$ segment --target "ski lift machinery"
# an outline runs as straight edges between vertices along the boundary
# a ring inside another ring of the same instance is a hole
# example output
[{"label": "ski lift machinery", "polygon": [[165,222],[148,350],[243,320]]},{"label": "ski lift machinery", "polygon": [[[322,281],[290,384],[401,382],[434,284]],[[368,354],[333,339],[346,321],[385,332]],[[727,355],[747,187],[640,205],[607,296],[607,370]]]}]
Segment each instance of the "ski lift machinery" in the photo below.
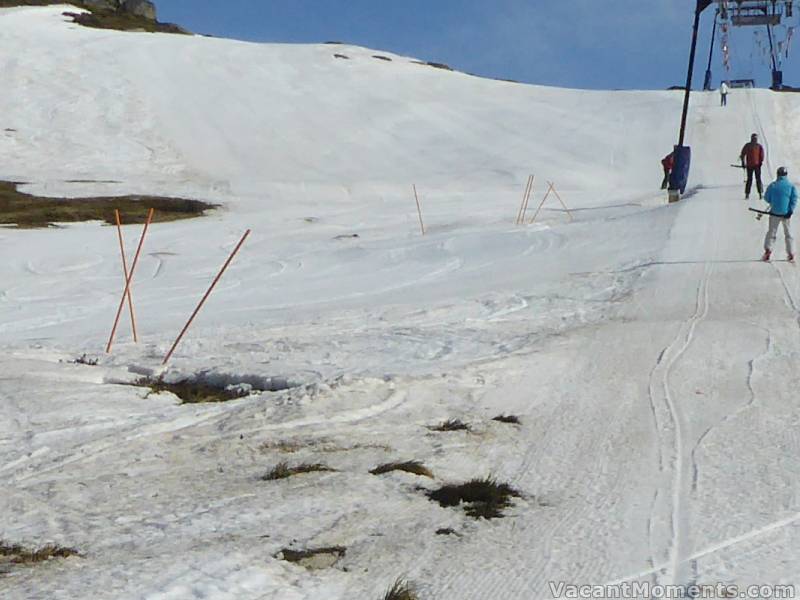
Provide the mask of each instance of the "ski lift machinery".
[{"label": "ski lift machinery", "polygon": [[[674,168],[670,176],[669,189],[670,202],[679,200],[687,185],[691,159],[691,149],[684,145],[686,126],[700,19],[701,14],[710,6],[715,5],[715,12],[708,66],[705,76],[704,90],[712,90],[712,78],[711,67],[718,28],[722,31],[720,40],[723,56],[723,66],[730,71],[729,52],[729,34],[734,27],[766,28],[768,41],[772,75],[772,89],[783,89],[782,60],[788,56],[794,30],[798,23],[796,17],[800,16],[800,0],[696,0],[693,31],[678,144],[673,148]],[[783,31],[777,32],[778,27]]]}]

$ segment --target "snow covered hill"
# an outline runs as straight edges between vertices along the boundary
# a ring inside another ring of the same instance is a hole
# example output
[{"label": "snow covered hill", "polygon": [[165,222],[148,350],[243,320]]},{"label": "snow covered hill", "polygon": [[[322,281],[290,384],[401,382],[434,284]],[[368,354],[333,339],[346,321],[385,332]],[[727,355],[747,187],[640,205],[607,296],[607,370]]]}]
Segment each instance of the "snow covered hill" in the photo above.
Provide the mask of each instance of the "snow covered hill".
[{"label": "snow covered hill", "polygon": [[[599,92],[553,89],[482,79],[421,64],[414,59],[347,45],[271,45],[198,37],[91,30],[67,22],[64,6],[0,9],[0,180],[27,182],[23,189],[60,197],[139,194],[186,196],[223,204],[210,217],[151,227],[133,285],[141,343],[133,345],[125,319],[112,355],[103,352],[121,292],[122,275],[115,229],[92,223],[47,230],[0,230],[0,542],[36,547],[49,542],[77,549],[83,556],[0,572],[0,592],[11,598],[286,599],[378,598],[399,576],[412,580],[422,599],[550,598],[549,581],[591,584],[646,582],[664,585],[797,584],[800,555],[796,400],[800,283],[795,266],[758,263],[765,226],[746,213],[739,171],[729,167],[753,130],[763,136],[771,173],[780,163],[797,173],[799,102],[794,95],[736,90],[723,110],[714,94],[695,94],[688,133],[694,154],[690,199],[666,206],[659,162],[674,142],[682,97],[678,92]],[[248,227],[253,233],[175,355],[166,378],[191,377],[229,383],[287,381],[297,387],[219,404],[180,405],[175,397],[121,384],[161,372],[161,359],[231,249]],[[423,490],[490,475],[522,492],[501,519],[480,520],[430,501]],[[281,549],[347,548],[332,568],[309,570],[280,559]],[[529,173],[536,176],[529,218],[552,180],[571,213],[551,197],[533,225],[514,225]],[[336,470],[265,482],[260,477],[279,463],[323,463]],[[403,473],[369,474],[380,463],[421,460],[435,479]],[[428,428],[449,419],[462,419],[472,430],[439,433]],[[418,188],[427,233],[421,236],[412,185]],[[124,227],[131,255],[141,227]],[[520,426],[491,420],[501,414],[519,416]],[[82,356],[100,359],[96,366],[70,362]]]}]

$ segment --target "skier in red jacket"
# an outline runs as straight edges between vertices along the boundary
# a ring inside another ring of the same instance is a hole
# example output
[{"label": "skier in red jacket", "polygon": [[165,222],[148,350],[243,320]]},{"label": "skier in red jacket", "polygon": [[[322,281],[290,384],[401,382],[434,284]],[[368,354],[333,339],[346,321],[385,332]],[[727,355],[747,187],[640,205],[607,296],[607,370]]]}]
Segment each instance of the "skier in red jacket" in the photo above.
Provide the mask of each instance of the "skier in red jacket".
[{"label": "skier in red jacket", "polygon": [[664,178],[661,185],[661,189],[667,189],[671,172],[674,166],[674,157],[672,152],[662,159],[661,163],[663,168],[664,174]]},{"label": "skier in red jacket", "polygon": [[743,147],[740,156],[742,167],[746,169],[747,173],[747,179],[745,189],[745,199],[749,199],[749,195],[752,187],[753,175],[755,174],[759,199],[763,198],[763,186],[761,176],[761,169],[765,159],[764,148],[758,142],[758,134],[752,133],[750,142]]}]

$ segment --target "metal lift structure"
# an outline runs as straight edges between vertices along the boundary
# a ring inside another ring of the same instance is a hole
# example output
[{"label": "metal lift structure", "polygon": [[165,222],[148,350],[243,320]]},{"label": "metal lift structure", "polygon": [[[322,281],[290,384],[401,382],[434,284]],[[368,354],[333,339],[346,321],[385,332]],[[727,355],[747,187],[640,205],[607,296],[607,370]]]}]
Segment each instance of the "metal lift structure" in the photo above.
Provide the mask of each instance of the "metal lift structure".
[{"label": "metal lift structure", "polygon": [[732,27],[766,27],[769,44],[772,72],[772,89],[783,89],[783,74],[779,66],[781,52],[787,54],[793,28],[788,28],[788,37],[776,45],[775,41],[774,28],[792,21],[795,16],[800,14],[800,0],[696,0],[693,30],[682,115],[678,143],[673,149],[674,165],[669,184],[669,201],[677,201],[685,190],[687,184],[691,159],[691,149],[684,145],[689,102],[691,92],[698,34],[701,14],[712,5],[716,6],[709,61],[705,77],[704,89],[711,89],[712,81],[711,67],[717,28],[722,29],[724,59],[727,65],[727,35]]}]

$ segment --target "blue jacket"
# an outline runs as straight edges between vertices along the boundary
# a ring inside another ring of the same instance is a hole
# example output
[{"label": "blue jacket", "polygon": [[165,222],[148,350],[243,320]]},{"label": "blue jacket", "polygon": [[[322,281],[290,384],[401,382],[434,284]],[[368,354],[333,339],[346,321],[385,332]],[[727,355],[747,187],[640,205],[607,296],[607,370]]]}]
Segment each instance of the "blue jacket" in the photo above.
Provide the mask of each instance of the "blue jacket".
[{"label": "blue jacket", "polygon": [[765,200],[770,206],[770,212],[776,215],[786,215],[794,212],[797,202],[798,193],[795,187],[784,175],[770,184],[766,191]]}]

